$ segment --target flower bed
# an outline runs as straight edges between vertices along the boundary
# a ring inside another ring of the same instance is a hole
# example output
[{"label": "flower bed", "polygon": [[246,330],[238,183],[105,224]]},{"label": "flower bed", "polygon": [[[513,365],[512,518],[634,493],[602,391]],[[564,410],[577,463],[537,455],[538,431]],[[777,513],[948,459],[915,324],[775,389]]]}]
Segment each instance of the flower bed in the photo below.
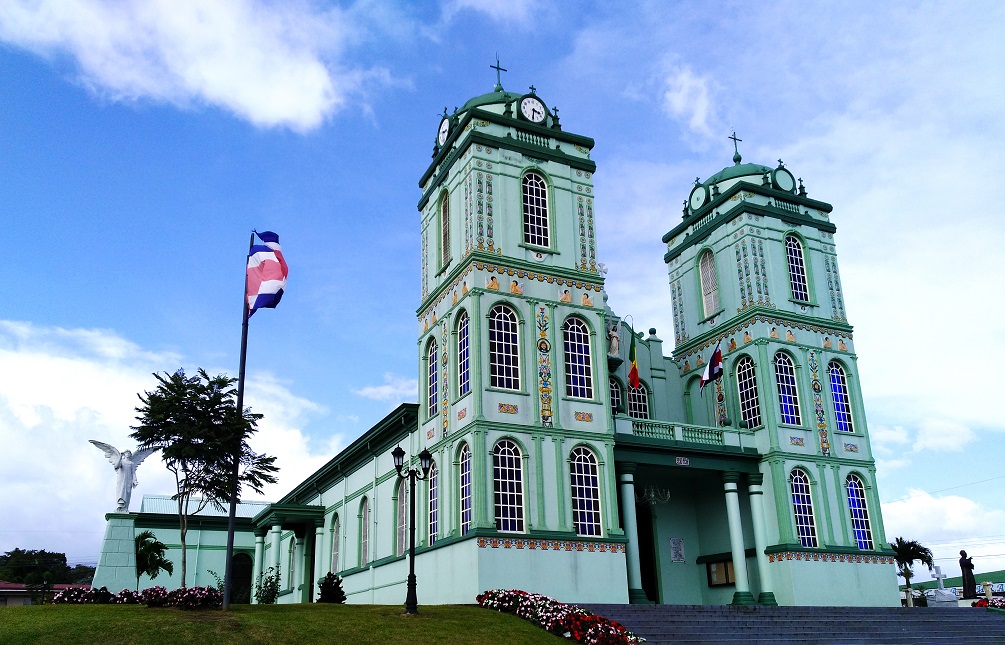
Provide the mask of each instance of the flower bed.
[{"label": "flower bed", "polygon": [[498,589],[486,591],[476,598],[481,607],[514,614],[552,633],[589,645],[631,645],[644,642],[644,639],[635,635],[618,623],[576,606],[562,603],[554,599],[540,594],[530,593],[520,590],[507,590]]},{"label": "flower bed", "polygon": [[972,603],[972,607],[989,607],[1002,610],[1005,610],[1005,598],[997,597],[993,597],[989,602],[986,598],[982,598]]},{"label": "flower bed", "polygon": [[194,587],[182,588],[169,592],[163,587],[154,587],[146,589],[139,593],[125,588],[117,594],[112,594],[106,587],[87,589],[71,588],[56,594],[53,599],[53,604],[144,604],[150,607],[177,607],[181,609],[214,609],[222,606],[222,596],[217,589],[208,587]]}]

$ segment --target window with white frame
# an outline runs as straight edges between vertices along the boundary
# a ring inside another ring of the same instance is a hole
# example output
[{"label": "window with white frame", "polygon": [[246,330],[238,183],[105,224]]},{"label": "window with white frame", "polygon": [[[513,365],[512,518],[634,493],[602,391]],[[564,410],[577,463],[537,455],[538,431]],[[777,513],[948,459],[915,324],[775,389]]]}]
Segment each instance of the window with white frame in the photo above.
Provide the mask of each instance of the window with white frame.
[{"label": "window with white frame", "polygon": [[449,194],[444,192],[441,202],[440,213],[441,239],[441,266],[447,265],[450,261],[450,225],[449,202]]},{"label": "window with white frame", "polygon": [[621,386],[615,377],[609,377],[609,383],[611,406],[612,413],[618,411],[622,404]]},{"label": "window with white frame", "polygon": [[368,499],[364,497],[361,502],[360,521],[360,567],[364,566],[368,563],[369,547],[369,508]]},{"label": "window with white frame", "polygon": [[828,366],[835,419],[837,431],[846,432],[854,432],[851,405],[848,389],[847,378],[844,369],[841,364],[836,361],[831,361]]},{"label": "window with white frame", "polygon": [[785,237],[786,252],[788,263],[789,275],[792,298],[799,301],[809,301],[808,284],[805,266],[804,255],[802,245],[799,240],[795,235],[790,234]]},{"label": "window with white frame", "polygon": [[711,316],[718,312],[720,308],[714,256],[711,250],[706,250],[701,256],[699,265],[704,311],[706,317]]},{"label": "window with white frame", "polygon": [[846,480],[846,486],[853,533],[858,547],[863,550],[873,550],[873,544],[864,484],[856,474],[850,474]]},{"label": "window with white frame", "polygon": [[737,362],[736,371],[736,376],[740,402],[741,419],[746,422],[748,428],[753,428],[761,425],[761,419],[754,362],[749,356],[744,356]]},{"label": "window with white frame", "polygon": [[438,499],[438,470],[435,462],[432,462],[428,476],[428,528],[429,534],[428,545],[434,544],[437,538],[439,526]]},{"label": "window with white frame", "polygon": [[809,477],[802,469],[796,468],[791,471],[789,480],[792,499],[794,517],[798,539],[803,547],[817,547],[817,537],[816,533],[811,490]]},{"label": "window with white frame", "polygon": [[332,529],[332,541],[331,558],[330,571],[336,574],[339,570],[338,563],[340,536],[340,522],[338,514],[335,514],[333,518]]},{"label": "window with white frame", "polygon": [[398,556],[404,555],[407,545],[407,541],[408,527],[407,523],[408,517],[408,489],[406,485],[407,479],[400,479],[397,492],[397,515],[396,552]]},{"label": "window with white frame", "polygon": [[438,410],[438,350],[436,340],[431,340],[427,348],[427,414],[431,417],[437,414]]},{"label": "window with white frame", "polygon": [[597,459],[592,451],[587,448],[581,446],[574,449],[571,454],[570,461],[571,496],[572,501],[573,521],[576,533],[581,536],[601,536],[600,491]]},{"label": "window with white frame", "polygon": [[461,449],[459,465],[460,530],[462,535],[466,534],[470,529],[472,520],[472,490],[471,453],[466,443]]},{"label": "window with white frame", "polygon": [[523,178],[523,194],[524,240],[526,244],[542,247],[550,247],[550,241],[547,186],[542,176],[534,172],[528,172]]},{"label": "window with white frame", "polygon": [[628,402],[627,411],[629,416],[633,418],[644,419],[649,419],[649,397],[647,388],[644,383],[640,383],[640,387],[636,388],[628,386],[627,391],[627,398]]},{"label": "window with white frame", "polygon": [[775,354],[774,363],[781,423],[800,426],[801,420],[794,364],[790,356],[782,351]]},{"label": "window with white frame", "polygon": [[457,328],[457,350],[458,372],[458,395],[463,396],[470,391],[470,352],[469,329],[469,318],[466,312],[462,311],[458,317]]},{"label": "window with white frame", "polygon": [[563,327],[566,385],[566,395],[573,397],[592,399],[593,395],[590,337],[589,329],[584,321],[577,317],[569,317]]},{"label": "window with white frame", "polygon": [[493,306],[489,313],[489,343],[490,385],[497,388],[513,390],[520,390],[520,374],[518,320],[515,312],[508,306],[500,304]]},{"label": "window with white frame", "polygon": [[522,455],[518,446],[511,440],[501,440],[493,449],[493,474],[495,521],[497,530],[507,532],[524,532],[523,486],[522,477]]}]

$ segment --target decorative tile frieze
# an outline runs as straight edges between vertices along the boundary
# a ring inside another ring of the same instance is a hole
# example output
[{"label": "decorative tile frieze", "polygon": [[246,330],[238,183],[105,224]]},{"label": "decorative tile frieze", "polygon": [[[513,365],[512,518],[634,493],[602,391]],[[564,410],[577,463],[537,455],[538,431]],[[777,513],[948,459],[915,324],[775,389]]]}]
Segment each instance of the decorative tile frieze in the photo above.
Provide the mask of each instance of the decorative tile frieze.
[{"label": "decorative tile frieze", "polygon": [[889,564],[894,564],[894,558],[890,556],[862,554],[825,553],[811,552],[787,551],[768,555],[768,562],[799,561],[837,562],[848,563]]},{"label": "decorative tile frieze", "polygon": [[802,447],[806,445],[803,437],[790,436],[790,445]]},{"label": "decorative tile frieze", "polygon": [[795,322],[773,316],[755,315],[729,328],[724,328],[715,336],[701,344],[691,348],[684,354],[675,354],[675,358],[682,358],[689,357],[716,344],[732,335],[740,332],[757,323],[768,323],[784,329],[788,328],[807,331],[823,335],[829,335],[841,338],[853,339],[852,333],[821,326]]},{"label": "decorative tile frieze", "polygon": [[818,372],[819,364],[814,351],[810,351],[808,359],[808,364],[811,371],[811,387],[813,391],[814,411],[816,419],[821,453],[824,456],[830,456],[830,443],[826,420],[821,393],[823,388],[818,377]]},{"label": "decorative tile frieze", "polygon": [[498,538],[492,537],[488,538],[480,537],[477,541],[478,548],[498,548],[526,550],[555,551],[597,552],[604,553],[624,554],[626,550],[625,544],[617,543],[547,540],[519,538]]},{"label": "decorative tile frieze", "polygon": [[549,319],[546,308],[539,307],[536,323],[538,330],[538,339],[537,343],[538,355],[538,385],[540,401],[541,420],[543,427],[553,427],[552,396],[552,378],[550,356],[551,344],[549,338]]},{"label": "decorative tile frieze", "polygon": [[589,422],[593,422],[593,413],[587,412],[578,411],[574,411],[574,417],[576,421]]},{"label": "decorative tile frieze", "polygon": [[497,410],[498,408],[498,412],[506,414],[518,414],[519,409],[517,404],[498,403]]},{"label": "decorative tile frieze", "polygon": [[845,452],[855,453],[859,453],[859,446],[855,443],[845,443],[843,444]]}]

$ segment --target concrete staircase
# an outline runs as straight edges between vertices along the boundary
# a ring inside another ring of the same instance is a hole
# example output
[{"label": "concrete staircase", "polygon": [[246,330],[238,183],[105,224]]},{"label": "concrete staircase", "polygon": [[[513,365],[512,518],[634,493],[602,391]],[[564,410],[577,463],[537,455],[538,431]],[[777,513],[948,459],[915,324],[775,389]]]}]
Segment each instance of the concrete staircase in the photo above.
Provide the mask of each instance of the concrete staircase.
[{"label": "concrete staircase", "polygon": [[935,643],[976,645],[991,644],[1005,645],[1005,614],[974,608],[938,608],[811,607],[649,605],[583,605],[588,610],[616,621],[647,641],[649,645],[692,643],[742,643],[751,645],[824,643],[829,644],[881,644],[885,645]]}]

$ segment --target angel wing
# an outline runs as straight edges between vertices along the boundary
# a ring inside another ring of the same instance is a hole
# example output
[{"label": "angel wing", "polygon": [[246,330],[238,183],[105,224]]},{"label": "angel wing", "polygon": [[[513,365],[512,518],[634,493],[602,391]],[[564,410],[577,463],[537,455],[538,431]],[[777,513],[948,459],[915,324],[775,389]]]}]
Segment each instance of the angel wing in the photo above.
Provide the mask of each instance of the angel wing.
[{"label": "angel wing", "polygon": [[138,449],[133,452],[132,460],[135,466],[139,466],[147,457],[158,450],[160,449],[156,447],[152,448]]},{"label": "angel wing", "polygon": [[119,450],[108,444],[94,440],[89,440],[89,442],[96,446],[99,449],[103,451],[105,456],[113,466],[118,467],[120,463],[121,457]]}]

